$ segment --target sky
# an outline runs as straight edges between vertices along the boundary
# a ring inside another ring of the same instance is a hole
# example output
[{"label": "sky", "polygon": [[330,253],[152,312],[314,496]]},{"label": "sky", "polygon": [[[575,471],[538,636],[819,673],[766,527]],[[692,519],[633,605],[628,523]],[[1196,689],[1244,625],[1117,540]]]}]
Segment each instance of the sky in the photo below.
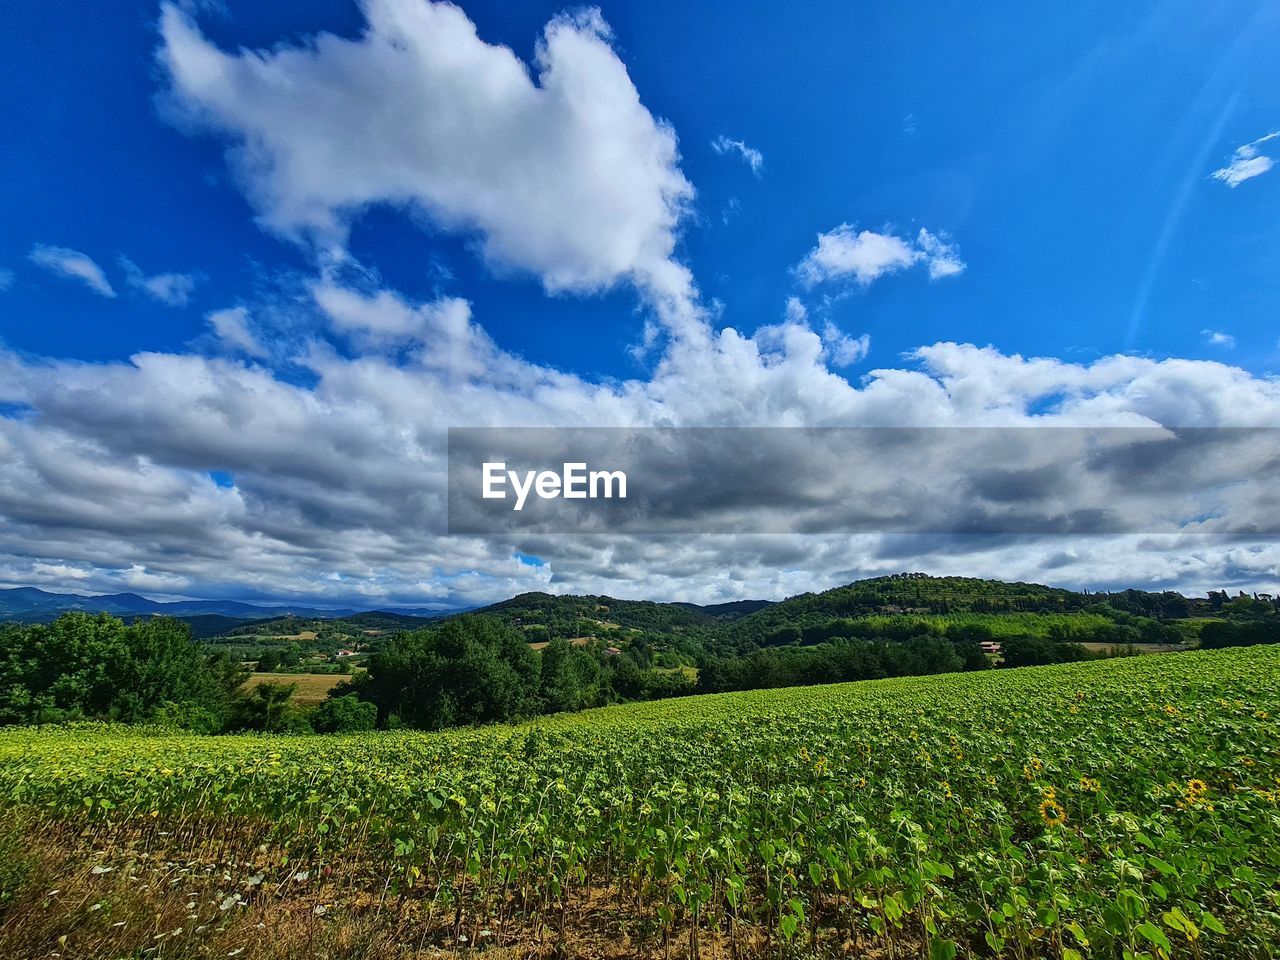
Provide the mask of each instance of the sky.
[{"label": "sky", "polygon": [[892,5],[617,3],[597,7],[397,0],[76,5],[55,0],[0,10],[0,584],[72,591],[395,606],[480,604],[532,589],[699,601],[781,596],[899,570],[1009,577],[1085,588],[1276,589],[1280,551],[1270,540],[1185,534],[1011,537],[892,535],[447,536],[444,430],[460,426],[997,426],[1052,425],[1274,426],[1280,409],[1280,62],[1280,8],[1263,2],[951,6],[911,2]]}]

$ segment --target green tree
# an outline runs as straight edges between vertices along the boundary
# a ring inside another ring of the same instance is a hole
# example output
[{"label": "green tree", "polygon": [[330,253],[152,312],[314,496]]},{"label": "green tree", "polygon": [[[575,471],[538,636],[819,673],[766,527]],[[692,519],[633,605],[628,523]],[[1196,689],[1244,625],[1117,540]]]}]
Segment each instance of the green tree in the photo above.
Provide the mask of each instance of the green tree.
[{"label": "green tree", "polygon": [[295,684],[261,683],[237,700],[233,721],[235,728],[240,729],[277,733],[311,732],[311,728],[303,714],[291,701],[296,688]]},{"label": "green tree", "polygon": [[393,637],[384,649],[370,656],[367,673],[352,683],[358,696],[377,705],[379,720],[425,729],[508,720],[537,714],[539,707],[539,660],[519,632],[493,617],[470,615],[448,619],[440,628],[408,632]]},{"label": "green tree", "polygon": [[319,705],[310,717],[311,726],[318,733],[332,733],[361,731],[375,729],[377,722],[377,708],[375,704],[361,699],[356,695],[348,693],[342,696],[332,697]]},{"label": "green tree", "polygon": [[187,625],[168,617],[145,618],[127,626],[115,617],[74,612],[65,614],[52,623],[28,625],[10,624],[0,628],[0,723],[40,723],[82,718],[130,722],[155,721],[191,723],[200,730],[221,729],[229,716],[233,692],[244,676],[223,658],[207,658],[192,639]]},{"label": "green tree", "polygon": [[575,711],[601,703],[601,671],[598,659],[585,649],[572,647],[564,638],[556,638],[542,652],[540,691],[545,712]]}]

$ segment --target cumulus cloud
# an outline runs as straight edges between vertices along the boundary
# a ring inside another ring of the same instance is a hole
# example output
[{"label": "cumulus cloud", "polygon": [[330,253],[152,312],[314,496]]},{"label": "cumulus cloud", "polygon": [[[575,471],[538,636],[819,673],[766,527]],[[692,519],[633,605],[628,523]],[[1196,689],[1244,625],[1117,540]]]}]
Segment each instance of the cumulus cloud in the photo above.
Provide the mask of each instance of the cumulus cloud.
[{"label": "cumulus cloud", "polygon": [[716,153],[721,155],[730,154],[737,154],[750,168],[753,174],[758,178],[762,175],[764,163],[763,154],[758,150],[747,145],[744,141],[731,139],[722,134],[710,143]]},{"label": "cumulus cloud", "polygon": [[1207,329],[1200,331],[1208,344],[1229,349],[1234,349],[1236,342],[1235,337],[1229,333]]},{"label": "cumulus cloud", "polygon": [[282,235],[312,242],[332,253],[342,249],[350,222],[372,204],[391,204],[419,211],[440,229],[475,234],[484,258],[496,269],[532,273],[552,293],[596,293],[626,282],[635,285],[674,330],[696,332],[702,323],[692,276],[674,256],[678,227],[695,193],[680,169],[675,132],[646,109],[611,43],[610,29],[594,8],[557,17],[547,24],[528,65],[508,48],[486,43],[458,6],[424,0],[363,0],[366,30],[353,40],[322,33],[299,45],[227,53],[208,40],[184,8],[168,3],[162,8],[160,60],[170,79],[170,109],[185,123],[219,132],[234,142],[229,157],[263,224]]},{"label": "cumulus cloud", "polygon": [[64,247],[45,245],[36,245],[29,254],[29,260],[36,265],[58,275],[82,282],[95,292],[104,297],[113,298],[117,295],[99,265],[87,255],[79,251]]},{"label": "cumulus cloud", "polygon": [[921,229],[913,241],[891,233],[857,229],[846,222],[832,230],[818,235],[818,242],[795,269],[804,285],[811,286],[824,282],[851,279],[864,286],[883,276],[920,264],[926,266],[931,279],[954,276],[962,272],[967,265],[959,258],[958,248],[946,238]]},{"label": "cumulus cloud", "polygon": [[[0,400],[26,412],[0,418],[0,580],[58,586],[57,566],[91,572],[75,581],[85,590],[119,589],[145,575],[160,593],[312,597],[345,604],[482,603],[530,588],[705,600],[782,595],[905,568],[1012,577],[1094,587],[1135,582],[1192,589],[1275,583],[1280,549],[1272,544],[1180,536],[1000,538],[870,534],[547,537],[533,534],[446,537],[446,430],[452,426],[1008,426],[1087,425],[1270,426],[1280,414],[1280,382],[1219,363],[1115,356],[1085,364],[1005,354],[991,347],[939,342],[853,382],[834,372],[861,341],[825,328],[815,331],[798,299],[779,323],[746,335],[729,326],[701,344],[668,344],[651,376],[604,383],[528,362],[496,345],[462,303],[446,299],[418,302],[387,289],[354,289],[326,279],[313,286],[316,310],[326,320],[298,359],[305,373],[224,357],[142,352],[126,362],[89,363],[0,356]],[[209,322],[231,348],[252,318],[244,308],[212,315]],[[240,353],[259,359],[255,338],[238,342]],[[519,554],[542,557],[541,567],[519,561]],[[214,481],[213,473],[235,477],[231,486]]]},{"label": "cumulus cloud", "polygon": [[1274,159],[1261,153],[1261,145],[1280,137],[1280,131],[1275,131],[1237,148],[1232,155],[1227,165],[1214,171],[1211,176],[1233,188],[1239,186],[1242,182],[1267,172],[1274,166]]},{"label": "cumulus cloud", "polygon": [[249,311],[243,306],[213,311],[207,315],[206,320],[215,335],[224,346],[234,352],[239,352],[254,358],[264,358],[269,354],[248,327]]},{"label": "cumulus cloud", "polygon": [[180,273],[162,273],[148,276],[134,263],[126,257],[121,256],[119,260],[130,286],[155,300],[168,306],[179,307],[187,305],[198,279],[194,274]]}]

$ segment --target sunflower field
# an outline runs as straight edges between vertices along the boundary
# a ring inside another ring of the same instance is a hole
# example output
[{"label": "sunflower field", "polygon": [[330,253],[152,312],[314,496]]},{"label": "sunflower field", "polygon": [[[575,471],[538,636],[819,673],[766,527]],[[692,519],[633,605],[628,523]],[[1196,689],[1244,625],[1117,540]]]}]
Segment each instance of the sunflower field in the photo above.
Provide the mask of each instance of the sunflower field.
[{"label": "sunflower field", "polygon": [[[1269,957],[1280,930],[1280,647],[1256,647],[1046,667],[696,697],[551,717],[531,724],[430,734],[386,732],[318,737],[257,735],[209,737],[98,727],[11,730],[0,734],[0,816],[77,846],[84,869],[139,874],[147,862],[213,864],[221,900],[206,920],[192,898],[192,923],[216,924],[248,906],[268,907],[306,885],[316,923],[339,923],[360,911],[384,913],[412,926],[420,945],[475,952],[571,943],[584,929],[603,930],[638,955],[1084,958]],[[49,950],[72,956],[66,936]]]}]

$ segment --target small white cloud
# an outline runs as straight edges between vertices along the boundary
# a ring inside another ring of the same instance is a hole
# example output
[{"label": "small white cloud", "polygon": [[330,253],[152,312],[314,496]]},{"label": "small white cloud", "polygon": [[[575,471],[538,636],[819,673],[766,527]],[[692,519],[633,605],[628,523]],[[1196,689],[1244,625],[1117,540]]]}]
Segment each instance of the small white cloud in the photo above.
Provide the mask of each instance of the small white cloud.
[{"label": "small white cloud", "polygon": [[6,268],[0,268],[0,291],[4,291],[11,288],[15,278],[13,271]]},{"label": "small white cloud", "polygon": [[1226,349],[1233,349],[1236,342],[1234,336],[1228,333],[1206,329],[1200,332],[1205,338],[1207,343],[1213,346],[1222,347]]},{"label": "small white cloud", "polygon": [[155,300],[169,306],[177,307],[186,306],[197,281],[195,274],[165,273],[148,276],[135,264],[123,255],[118,260],[125,271],[130,285]]},{"label": "small white cloud", "polygon": [[809,312],[803,302],[798,297],[792,296],[787,299],[784,311],[784,318],[789,323],[806,323]]},{"label": "small white cloud", "polygon": [[821,337],[828,360],[834,367],[847,367],[861,360],[869,353],[870,343],[870,335],[865,333],[856,338],[846,335],[829,321],[825,324]]},{"label": "small white cloud", "polygon": [[315,300],[336,331],[354,339],[367,348],[403,343],[432,343],[437,346],[469,337],[477,333],[471,321],[471,307],[467,300],[456,297],[445,297],[422,304],[412,304],[384,289],[371,297],[333,284],[318,284],[312,289]]},{"label": "small white cloud", "polygon": [[965,270],[966,265],[959,257],[958,247],[952,243],[932,234],[926,230],[921,228],[917,240],[917,247],[921,254],[921,259],[927,264],[930,278],[935,279],[957,275]]},{"label": "small white cloud", "polygon": [[1219,180],[1234,188],[1246,180],[1268,172],[1274,165],[1274,159],[1261,153],[1260,145],[1280,136],[1280,131],[1274,131],[1256,140],[1238,147],[1234,152],[1228,165],[1211,173],[1212,178]]},{"label": "small white cloud", "polygon": [[795,269],[803,283],[811,286],[820,282],[852,278],[864,286],[885,275],[919,264],[926,264],[931,280],[956,275],[966,269],[956,246],[943,236],[922,229],[914,242],[892,234],[865,230],[859,231],[847,222],[832,230],[818,235],[818,243]]},{"label": "small white cloud", "polygon": [[218,338],[226,347],[253,357],[262,358],[269,354],[248,328],[248,310],[242,306],[214,311],[207,315],[206,320]]},{"label": "small white cloud", "polygon": [[105,297],[115,297],[116,293],[110,284],[101,268],[88,255],[69,248],[39,244],[33,247],[28,260],[44,269],[67,278],[80,280],[97,293]]},{"label": "small white cloud", "polygon": [[762,153],[758,150],[747,145],[744,141],[731,139],[722,134],[712,141],[711,145],[717,154],[736,153],[749,165],[754,175],[758,177],[762,175],[764,160]]}]

